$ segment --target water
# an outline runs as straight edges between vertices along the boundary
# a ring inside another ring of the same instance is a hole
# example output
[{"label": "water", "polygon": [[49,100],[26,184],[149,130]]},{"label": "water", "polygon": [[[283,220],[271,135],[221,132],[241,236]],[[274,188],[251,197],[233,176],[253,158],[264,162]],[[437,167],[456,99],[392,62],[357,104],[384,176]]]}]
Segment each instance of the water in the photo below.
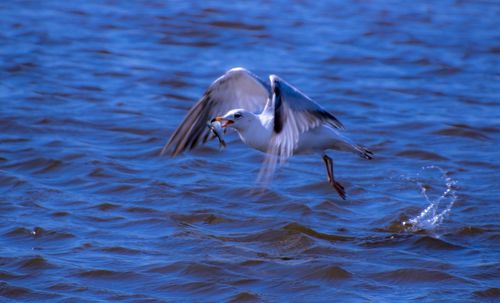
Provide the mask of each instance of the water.
[{"label": "water", "polygon": [[[499,301],[499,216],[500,70],[500,7],[496,1],[421,1],[403,4],[393,1],[345,1],[226,3],[142,1],[2,1],[0,12],[0,301],[99,302],[218,302],[222,301],[307,302],[458,302]],[[157,156],[170,134],[207,86],[228,68],[242,65],[262,77],[274,72],[333,112],[346,127],[352,139],[373,149],[376,159],[368,161],[344,153],[332,153],[337,178],[346,188],[348,199],[344,201],[328,186],[322,160],[313,156],[297,156],[279,170],[271,186],[256,195],[254,185],[263,156],[240,143],[234,134],[227,136],[228,147],[220,152],[216,140],[194,152],[174,158]]]},{"label": "water", "polygon": [[[414,217],[407,221],[403,222],[403,226],[408,226],[408,230],[415,232],[419,230],[433,231],[439,228],[444,220],[449,214],[457,198],[456,189],[457,182],[447,175],[445,171],[439,167],[435,166],[423,167],[422,171],[425,172],[432,169],[437,170],[441,175],[441,179],[443,179],[445,190],[434,197],[429,197],[428,190],[429,186],[434,186],[439,184],[439,181],[431,180],[428,185],[418,181],[417,182],[420,188],[422,195],[429,204],[419,215]],[[440,204],[445,203],[447,205],[440,209]]]}]

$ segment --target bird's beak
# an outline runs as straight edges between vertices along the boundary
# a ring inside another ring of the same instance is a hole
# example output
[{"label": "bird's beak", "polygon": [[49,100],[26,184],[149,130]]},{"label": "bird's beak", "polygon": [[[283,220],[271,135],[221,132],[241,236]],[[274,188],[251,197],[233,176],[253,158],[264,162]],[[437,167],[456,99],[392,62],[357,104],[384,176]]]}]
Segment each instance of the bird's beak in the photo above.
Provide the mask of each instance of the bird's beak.
[{"label": "bird's beak", "polygon": [[221,123],[221,127],[224,128],[228,126],[229,125],[233,124],[234,122],[233,120],[227,119],[223,117],[219,117],[221,116],[215,118],[211,121],[213,122],[216,121]]}]

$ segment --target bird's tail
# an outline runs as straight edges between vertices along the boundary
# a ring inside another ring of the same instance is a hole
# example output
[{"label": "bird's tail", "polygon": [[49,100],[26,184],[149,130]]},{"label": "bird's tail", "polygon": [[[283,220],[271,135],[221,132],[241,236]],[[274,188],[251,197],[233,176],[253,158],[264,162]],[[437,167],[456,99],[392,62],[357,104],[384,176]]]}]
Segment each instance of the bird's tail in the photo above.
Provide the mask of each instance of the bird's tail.
[{"label": "bird's tail", "polygon": [[339,150],[352,152],[359,155],[361,157],[368,160],[373,158],[373,152],[362,146],[354,143],[351,139],[346,136],[338,131],[334,129],[332,129],[336,137],[335,140],[335,144],[336,148],[333,148]]}]

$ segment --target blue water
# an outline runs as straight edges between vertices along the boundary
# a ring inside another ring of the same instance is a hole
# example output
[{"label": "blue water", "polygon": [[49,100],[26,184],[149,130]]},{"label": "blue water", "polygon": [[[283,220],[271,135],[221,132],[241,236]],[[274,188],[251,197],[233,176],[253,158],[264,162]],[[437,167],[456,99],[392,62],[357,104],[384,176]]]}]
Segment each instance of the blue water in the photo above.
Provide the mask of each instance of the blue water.
[{"label": "blue water", "polygon": [[[497,1],[268,1],[243,3],[174,1],[47,1],[4,1],[0,3],[0,197],[0,301],[41,302],[333,302],[494,302],[500,300],[499,151],[500,123],[500,6]],[[327,183],[322,160],[316,156],[298,156],[279,169],[269,189],[257,193],[253,188],[264,155],[243,145],[234,133],[227,136],[228,147],[220,152],[216,141],[176,158],[158,155],[171,133],[213,80],[234,66],[243,66],[265,79],[268,74],[277,74],[327,108],[344,124],[350,138],[374,151],[375,159],[368,161],[349,154],[333,152],[336,177],[346,188],[348,198],[344,202]]]}]

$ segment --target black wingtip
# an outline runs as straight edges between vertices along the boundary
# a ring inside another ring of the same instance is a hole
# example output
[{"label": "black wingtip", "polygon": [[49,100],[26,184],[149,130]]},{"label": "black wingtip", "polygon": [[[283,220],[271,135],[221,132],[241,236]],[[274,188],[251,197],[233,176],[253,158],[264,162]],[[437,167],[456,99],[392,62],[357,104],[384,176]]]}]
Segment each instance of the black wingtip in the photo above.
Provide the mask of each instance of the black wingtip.
[{"label": "black wingtip", "polygon": [[329,123],[329,124],[336,128],[344,130],[345,128],[344,126],[334,115],[327,111],[324,111],[319,114]]},{"label": "black wingtip", "polygon": [[168,146],[168,144],[165,144],[165,145],[161,150],[159,154],[159,156],[164,156],[167,150]]},{"label": "black wingtip", "polygon": [[367,149],[363,148],[362,147],[362,152],[361,157],[363,157],[365,159],[369,160],[373,159],[373,152]]},{"label": "black wingtip", "polygon": [[175,151],[169,151],[169,148],[166,144],[162,149],[159,154],[159,156],[166,156],[164,155],[169,154],[169,156],[174,157],[179,153],[175,153]]}]

